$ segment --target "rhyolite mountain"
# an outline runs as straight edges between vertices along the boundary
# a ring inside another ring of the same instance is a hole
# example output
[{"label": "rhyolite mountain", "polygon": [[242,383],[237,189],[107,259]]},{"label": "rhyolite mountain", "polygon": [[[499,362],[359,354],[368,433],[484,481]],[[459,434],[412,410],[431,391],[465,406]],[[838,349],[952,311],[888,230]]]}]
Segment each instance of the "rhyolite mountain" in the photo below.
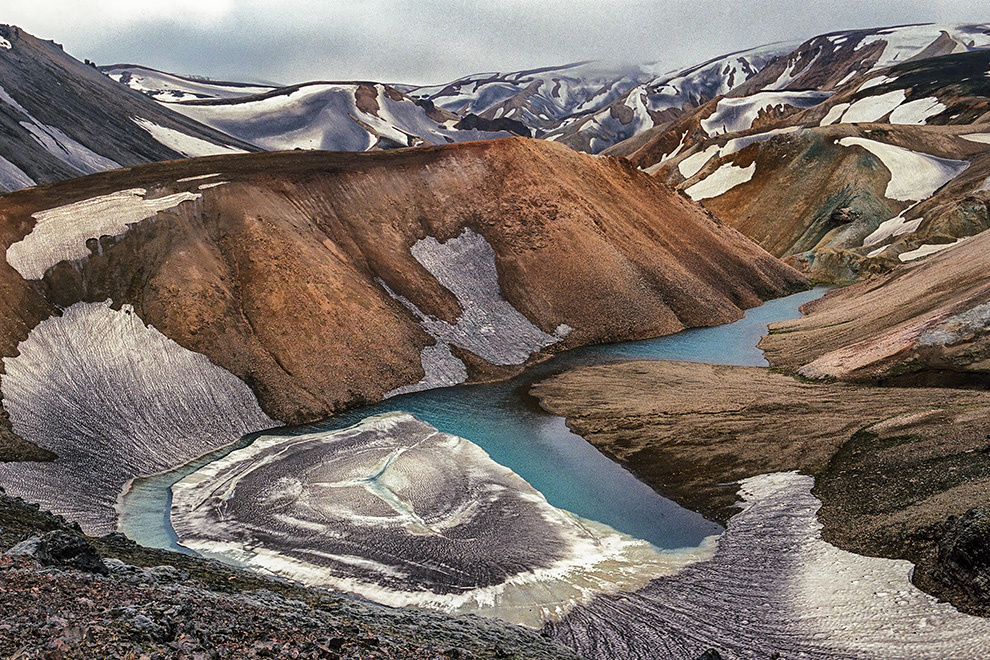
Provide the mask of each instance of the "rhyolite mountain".
[{"label": "rhyolite mountain", "polygon": [[[7,252],[0,274],[5,309],[0,324],[5,372],[1,381],[6,442],[37,458],[22,440],[60,457],[51,462],[0,466],[0,476],[18,492],[79,520],[87,529],[112,530],[116,498],[129,478],[160,471],[278,422],[301,423],[401,392],[507,375],[548,351],[594,343],[655,336],[738,319],[745,308],[806,285],[802,277],[735,231],[620,158],[593,158],[548,141],[509,139],[376,153],[280,152],[183,160],[109,172],[12,193],[0,199],[0,239]],[[151,455],[134,438],[158,438]]]},{"label": "rhyolite mountain", "polygon": [[142,94],[132,91],[108,78],[97,69],[68,56],[58,44],[36,38],[14,26],[0,26],[0,192],[92,173],[150,162],[194,156],[259,150],[253,146],[200,124],[170,110]]},{"label": "rhyolite mountain", "polygon": [[788,57],[768,67],[727,96],[710,101],[669,126],[642,134],[611,149],[684,191],[722,219],[817,279],[851,280],[916,259],[990,227],[987,209],[988,145],[990,40],[987,26],[910,26],[883,30],[837,33],[809,40]]}]

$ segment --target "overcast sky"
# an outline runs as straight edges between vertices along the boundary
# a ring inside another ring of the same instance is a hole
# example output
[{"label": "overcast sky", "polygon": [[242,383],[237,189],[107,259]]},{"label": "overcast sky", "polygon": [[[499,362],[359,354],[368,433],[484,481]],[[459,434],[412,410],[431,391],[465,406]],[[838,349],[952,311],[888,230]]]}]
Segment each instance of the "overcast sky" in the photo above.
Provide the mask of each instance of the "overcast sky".
[{"label": "overcast sky", "polygon": [[137,63],[169,71],[230,79],[261,80],[289,83],[320,79],[355,79],[426,84],[444,82],[473,72],[524,69],[598,58],[613,63],[660,62],[665,69],[695,63],[721,54],[771,42],[801,40],[827,31],[919,22],[990,22],[990,4],[983,0],[483,0],[57,0],[0,0],[0,21],[17,25],[37,36],[61,42],[70,54],[100,63]]}]

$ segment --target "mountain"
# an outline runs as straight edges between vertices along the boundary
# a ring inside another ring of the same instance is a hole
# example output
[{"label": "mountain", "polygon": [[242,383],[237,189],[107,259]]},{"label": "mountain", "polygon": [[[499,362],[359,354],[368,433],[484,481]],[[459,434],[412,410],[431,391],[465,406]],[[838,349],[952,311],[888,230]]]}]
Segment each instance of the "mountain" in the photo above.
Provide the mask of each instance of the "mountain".
[{"label": "mountain", "polygon": [[785,257],[817,279],[850,280],[872,272],[883,271],[990,227],[984,188],[990,169],[987,155],[990,83],[984,75],[990,64],[990,26],[913,26],[831,34],[810,40],[787,57],[770,66],[728,96],[710,101],[666,128],[640,135],[610,150],[682,190],[775,255]]},{"label": "mountain", "polygon": [[986,256],[990,240],[990,233],[986,231],[948,246],[924,260],[902,266],[888,274],[834,292],[807,307],[803,318],[773,326],[761,345],[770,363],[809,378],[915,385],[985,386],[990,368],[990,281]]},{"label": "mountain", "polygon": [[651,77],[648,66],[618,68],[606,66],[598,62],[580,62],[558,67],[550,67],[506,73],[483,73],[467,76],[442,85],[408,88],[408,93],[415,98],[426,99],[451,112],[461,115],[473,114],[487,120],[508,119],[518,121],[539,134],[557,125],[561,121],[573,115],[596,111],[624,95],[634,86]]},{"label": "mountain", "polygon": [[457,142],[504,137],[514,133],[529,135],[527,127],[510,120],[483,120],[455,115],[435,106],[429,101],[416,100],[387,85],[369,82],[313,82],[273,90],[257,95],[167,104],[170,108],[194,120],[267,150],[312,149],[354,151]]},{"label": "mountain", "polygon": [[685,69],[654,76],[642,82],[606,105],[574,112],[548,131],[545,138],[561,142],[578,150],[598,153],[614,145],[659,125],[663,126],[683,114],[713,98],[727,94],[761,71],[765,66],[790,52],[794,45],[774,44],[719,57]]},{"label": "mountain", "polygon": [[590,157],[549,142],[517,138],[375,153],[281,152],[182,160],[104,173],[13,193],[0,198],[0,240],[6,247],[6,262],[0,270],[6,311],[0,316],[4,437],[9,454],[38,457],[26,442],[59,457],[51,462],[0,464],[4,487],[73,517],[90,530],[112,531],[116,498],[130,478],[164,470],[278,422],[300,423],[406,391],[504,376],[551,350],[656,335],[738,319],[745,308],[805,285],[801,276],[725,225],[715,222],[699,207],[619,159]]},{"label": "mountain", "polygon": [[0,26],[0,129],[5,137],[0,142],[0,190],[11,190],[100,171],[150,162],[191,156],[257,150],[253,146],[192,121],[109,79],[94,67],[86,65],[65,54],[57,44],[40,40],[13,26]]},{"label": "mountain", "polygon": [[110,78],[150,97],[157,101],[165,103],[194,100],[227,99],[266,93],[278,88],[278,85],[265,85],[239,82],[217,81],[205,78],[181,76],[134,64],[118,64],[97,67]]}]

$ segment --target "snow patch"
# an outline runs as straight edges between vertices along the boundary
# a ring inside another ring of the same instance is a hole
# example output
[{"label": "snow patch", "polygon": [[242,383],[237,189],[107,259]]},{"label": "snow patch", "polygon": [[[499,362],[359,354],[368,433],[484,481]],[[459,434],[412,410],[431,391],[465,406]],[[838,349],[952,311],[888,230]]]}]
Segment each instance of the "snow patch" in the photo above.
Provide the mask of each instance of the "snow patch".
[{"label": "snow patch", "polygon": [[934,97],[929,97],[908,102],[902,104],[892,111],[889,119],[890,123],[895,124],[921,125],[926,123],[928,118],[939,114],[945,110],[946,106],[940,102]]},{"label": "snow patch", "polygon": [[10,50],[12,49],[12,45],[9,41],[4,38],[0,37],[0,48],[2,48],[6,50]]},{"label": "snow patch", "polygon": [[155,216],[158,212],[174,208],[183,202],[201,198],[201,194],[184,192],[146,200],[146,189],[137,188],[117,192],[38,212],[32,215],[36,222],[34,228],[23,239],[10,245],[6,252],[7,262],[27,280],[41,280],[48,269],[60,262],[85,259],[91,252],[86,245],[87,240],[105,235],[119,236],[125,233],[131,225]]},{"label": "snow patch", "polygon": [[35,118],[0,86],[0,99],[25,116],[25,120],[18,123],[50,154],[83,174],[87,174],[119,168],[119,163],[96,153],[69,136],[58,128],[44,124]]},{"label": "snow patch", "polygon": [[889,77],[884,75],[872,78],[864,82],[857,90],[857,92],[861,92],[871,88],[890,83],[895,81],[897,77]]},{"label": "snow patch", "polygon": [[818,125],[823,126],[831,125],[839,122],[844,112],[850,107],[851,103],[838,103],[832,107]]},{"label": "snow patch", "polygon": [[709,176],[686,189],[686,193],[695,201],[716,197],[735,187],[751,180],[756,171],[756,163],[754,162],[744,168],[730,163],[724,164]]},{"label": "snow patch", "polygon": [[27,187],[33,186],[37,183],[18,167],[2,156],[0,156],[0,190],[12,191]]},{"label": "snow patch", "polygon": [[678,170],[685,179],[689,179],[699,172],[713,157],[716,157],[720,150],[717,145],[713,145],[702,151],[694,154],[681,160],[678,164]]},{"label": "snow patch", "polygon": [[[428,346],[420,357],[427,376],[414,386],[417,390],[456,384],[449,381],[466,374],[463,363],[450,353],[449,345],[461,347],[496,365],[515,365],[524,363],[533,353],[562,340],[572,329],[562,323],[552,335],[543,332],[502,297],[495,260],[495,252],[485,238],[465,227],[460,235],[442,243],[432,236],[420,240],[411,247],[412,255],[440,284],[455,296],[462,310],[461,318],[452,323],[424,314],[414,303],[392,291],[382,280],[378,282],[418,318],[420,324],[442,347]],[[392,394],[414,390],[398,388]]]},{"label": "snow patch", "polygon": [[898,257],[901,262],[908,262],[936,253],[956,245],[963,241],[967,237],[962,237],[953,242],[942,244],[924,244],[914,250],[901,253]]},{"label": "snow patch", "polygon": [[196,157],[227,154],[247,153],[243,150],[225,145],[218,145],[203,139],[189,135],[181,131],[158,125],[151,121],[140,118],[133,118],[133,122],[150,134],[153,138],[163,145],[188,157]]},{"label": "snow patch", "polygon": [[844,137],[837,142],[843,146],[858,146],[867,150],[879,159],[892,175],[884,195],[888,198],[900,201],[918,201],[928,198],[937,190],[967,169],[971,163],[967,161],[945,159],[868,139],[856,137]]},{"label": "snow patch", "polygon": [[990,133],[975,133],[971,134],[960,135],[959,137],[968,141],[985,144],[990,144]]},{"label": "snow patch", "polygon": [[875,122],[885,116],[904,102],[906,95],[904,90],[896,90],[881,95],[865,97],[853,103],[845,112],[840,123]]},{"label": "snow patch", "polygon": [[715,112],[710,116],[700,122],[703,129],[710,135],[742,131],[751,128],[761,110],[787,105],[799,109],[812,107],[822,102],[833,92],[811,91],[778,91],[760,92],[746,97],[727,97],[718,101]]},{"label": "snow patch", "polygon": [[[906,220],[904,217],[905,212],[903,212],[894,218],[889,219],[881,223],[878,228],[864,239],[863,246],[866,247],[879,243],[900,235],[914,232],[919,228],[923,221],[923,216],[912,220]],[[867,256],[875,256],[872,252]]]}]

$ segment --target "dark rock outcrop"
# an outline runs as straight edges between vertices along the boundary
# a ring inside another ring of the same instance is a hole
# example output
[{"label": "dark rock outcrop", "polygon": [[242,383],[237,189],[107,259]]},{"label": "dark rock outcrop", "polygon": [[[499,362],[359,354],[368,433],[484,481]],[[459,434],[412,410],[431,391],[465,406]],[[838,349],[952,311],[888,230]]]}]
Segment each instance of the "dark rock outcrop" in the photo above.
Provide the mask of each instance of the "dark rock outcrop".
[{"label": "dark rock outcrop", "polygon": [[938,546],[938,563],[935,574],[936,578],[964,591],[970,598],[990,608],[990,511],[984,508],[972,508],[961,516],[951,516],[947,522],[947,528]]},{"label": "dark rock outcrop", "polygon": [[7,554],[14,556],[22,555],[33,557],[43,565],[73,568],[92,573],[109,574],[109,570],[102,558],[90,542],[78,535],[61,530],[55,530],[40,536],[35,536],[25,540],[10,549]]}]

